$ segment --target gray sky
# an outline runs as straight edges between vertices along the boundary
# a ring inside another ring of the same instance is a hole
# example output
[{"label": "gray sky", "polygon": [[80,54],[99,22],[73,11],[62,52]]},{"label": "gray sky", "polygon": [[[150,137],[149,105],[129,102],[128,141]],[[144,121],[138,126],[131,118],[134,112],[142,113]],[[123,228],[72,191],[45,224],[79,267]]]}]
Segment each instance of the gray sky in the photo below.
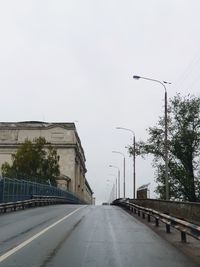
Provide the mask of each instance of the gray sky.
[{"label": "gray sky", "polygon": [[[113,149],[126,153],[125,146],[131,142],[131,136],[128,132],[116,130],[116,126],[130,128],[135,131],[137,140],[143,139],[147,137],[146,129],[156,123],[159,115],[163,115],[163,106],[164,90],[160,85],[146,81],[137,81],[132,79],[133,73],[157,79],[171,81],[173,85],[168,86],[169,97],[173,97],[177,91],[184,95],[190,93],[199,96],[200,80],[200,1],[190,0],[124,0],[70,0],[38,1],[22,0],[0,1],[0,72],[1,106],[0,121],[40,120],[50,122],[68,122],[77,121],[77,127],[87,159],[87,178],[97,198],[97,203],[107,200],[112,186],[106,179],[115,179],[109,174],[116,174],[116,170],[108,167],[109,163],[122,167],[122,156],[110,153]],[[153,195],[154,177],[150,159],[146,161],[137,157],[137,187],[145,183],[151,182],[151,195]],[[131,158],[127,157],[127,196],[132,196],[132,171]]]}]

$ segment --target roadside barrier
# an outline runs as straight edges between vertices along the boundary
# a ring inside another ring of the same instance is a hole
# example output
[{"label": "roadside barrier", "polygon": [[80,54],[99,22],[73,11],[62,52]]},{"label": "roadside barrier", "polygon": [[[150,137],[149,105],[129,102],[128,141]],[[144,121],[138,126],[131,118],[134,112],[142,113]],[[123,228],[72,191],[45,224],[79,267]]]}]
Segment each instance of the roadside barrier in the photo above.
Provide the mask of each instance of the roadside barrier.
[{"label": "roadside barrier", "polygon": [[136,214],[139,216],[143,215],[142,216],[143,219],[147,218],[148,222],[149,222],[153,219],[155,222],[156,227],[158,227],[160,222],[164,223],[166,227],[166,232],[170,234],[170,228],[173,227],[181,232],[181,241],[183,242],[187,242],[187,240],[186,235],[190,235],[196,239],[200,240],[200,226],[191,223],[168,215],[149,208],[142,207],[132,203],[129,203],[129,200],[124,199],[122,200],[114,200],[113,204],[116,205],[120,206],[128,210],[132,213]]},{"label": "roadside barrier", "polygon": [[0,206],[0,212],[6,213],[8,211],[15,211],[18,209],[22,209],[24,210],[25,208],[38,207],[47,205],[62,204],[78,204],[68,199],[63,197],[59,197],[45,196],[33,195],[32,198],[33,199],[20,201],[13,202],[1,203]]},{"label": "roadside barrier", "polygon": [[0,203],[4,204],[7,203],[13,202],[15,203],[19,201],[23,201],[32,199],[32,196],[42,196],[46,196],[50,198],[59,197],[66,199],[71,203],[80,204],[84,203],[85,202],[72,192],[58,188],[57,187],[46,184],[42,184],[34,182],[27,180],[22,180],[6,178],[1,178],[0,176]]}]

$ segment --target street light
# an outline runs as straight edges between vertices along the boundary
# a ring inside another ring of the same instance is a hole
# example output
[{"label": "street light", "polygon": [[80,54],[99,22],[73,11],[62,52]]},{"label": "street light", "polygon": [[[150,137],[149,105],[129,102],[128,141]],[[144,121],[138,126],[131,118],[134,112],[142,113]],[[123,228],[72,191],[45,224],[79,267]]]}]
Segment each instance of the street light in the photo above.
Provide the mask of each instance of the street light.
[{"label": "street light", "polygon": [[117,166],[113,165],[109,165],[109,167],[110,167],[118,169],[118,198],[120,198],[120,170]]},{"label": "street light", "polygon": [[117,198],[117,176],[114,174],[108,174],[115,177],[115,188],[116,192],[115,194],[116,196],[116,200]]},{"label": "street light", "polygon": [[114,201],[115,195],[114,197],[115,193],[115,187],[114,183],[113,183],[109,180],[107,178],[107,186],[109,186],[109,189],[111,185],[111,190],[109,196],[108,202],[109,204]]},{"label": "street light", "polygon": [[123,157],[123,169],[124,181],[124,185],[123,190],[124,188],[123,192],[123,196],[125,199],[125,155],[122,153],[118,151],[112,151],[112,153],[116,153],[122,155]]},{"label": "street light", "polygon": [[136,167],[135,161],[136,157],[135,148],[135,135],[134,131],[128,128],[120,127],[116,127],[116,129],[118,129],[128,131],[132,133],[133,139],[133,199],[135,199],[136,185],[136,173],[135,168],[136,170],[135,166]]},{"label": "street light", "polygon": [[159,83],[160,84],[164,87],[165,93],[165,110],[164,114],[165,126],[165,141],[164,139],[165,145],[165,180],[166,200],[169,200],[169,192],[168,175],[168,126],[167,109],[167,90],[165,84],[171,84],[170,82],[162,81],[145,77],[137,76],[139,75],[134,75],[133,78],[137,80],[139,79],[143,79]]}]

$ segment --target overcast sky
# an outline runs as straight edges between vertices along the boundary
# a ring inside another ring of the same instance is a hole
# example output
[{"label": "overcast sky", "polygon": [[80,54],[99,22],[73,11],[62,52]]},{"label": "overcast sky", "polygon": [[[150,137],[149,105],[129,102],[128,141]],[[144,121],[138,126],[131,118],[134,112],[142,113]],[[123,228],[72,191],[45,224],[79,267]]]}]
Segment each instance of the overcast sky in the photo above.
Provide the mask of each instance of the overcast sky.
[{"label": "overcast sky", "polygon": [[[0,121],[14,121],[37,120],[51,122],[75,122],[86,156],[87,178],[99,203],[108,200],[114,178],[111,174],[117,175],[117,170],[108,167],[109,164],[118,165],[122,171],[122,157],[117,154],[113,154],[111,150],[117,150],[126,154],[127,176],[127,196],[132,196],[132,162],[127,153],[125,146],[131,143],[131,134],[125,131],[115,130],[116,125],[135,130],[136,140],[145,140],[147,136],[146,129],[156,123],[159,116],[163,114],[163,105],[164,91],[161,85],[147,81],[141,80],[137,81],[132,79],[133,74],[169,81],[174,84],[167,87],[169,97],[173,97],[178,91],[183,95],[190,93],[200,97],[200,0],[194,0],[97,0],[45,0],[21,0],[5,1],[1,0],[0,5],[0,72],[1,106]],[[146,160],[137,158],[136,165],[137,187],[146,183],[151,183],[151,196],[153,196],[154,176],[150,159]]]}]

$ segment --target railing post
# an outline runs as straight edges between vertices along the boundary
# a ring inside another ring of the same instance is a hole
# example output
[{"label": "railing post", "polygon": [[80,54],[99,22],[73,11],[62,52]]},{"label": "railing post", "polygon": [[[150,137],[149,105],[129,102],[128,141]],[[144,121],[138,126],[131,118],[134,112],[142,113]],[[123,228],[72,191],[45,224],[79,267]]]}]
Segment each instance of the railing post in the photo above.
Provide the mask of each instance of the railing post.
[{"label": "railing post", "polygon": [[169,233],[170,233],[170,224],[166,224],[166,232]]},{"label": "railing post", "polygon": [[186,233],[182,231],[181,232],[181,241],[184,243],[186,243],[187,239],[186,241]]},{"label": "railing post", "polygon": [[155,218],[155,223],[157,228],[159,225],[159,219],[157,218]]}]

